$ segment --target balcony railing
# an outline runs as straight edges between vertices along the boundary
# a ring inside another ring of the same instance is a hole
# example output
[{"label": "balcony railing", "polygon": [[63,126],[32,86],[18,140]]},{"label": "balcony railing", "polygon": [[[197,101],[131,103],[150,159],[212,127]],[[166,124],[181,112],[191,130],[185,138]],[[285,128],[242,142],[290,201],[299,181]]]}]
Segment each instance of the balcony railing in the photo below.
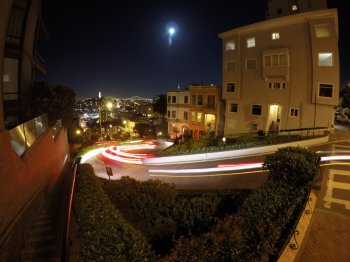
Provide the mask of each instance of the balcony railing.
[{"label": "balcony railing", "polygon": [[[49,127],[48,122],[48,117],[46,113],[37,117],[15,127],[9,131],[11,138],[11,146],[18,156],[22,156],[35,142]],[[62,125],[59,120],[53,128],[53,138],[55,138]]]}]

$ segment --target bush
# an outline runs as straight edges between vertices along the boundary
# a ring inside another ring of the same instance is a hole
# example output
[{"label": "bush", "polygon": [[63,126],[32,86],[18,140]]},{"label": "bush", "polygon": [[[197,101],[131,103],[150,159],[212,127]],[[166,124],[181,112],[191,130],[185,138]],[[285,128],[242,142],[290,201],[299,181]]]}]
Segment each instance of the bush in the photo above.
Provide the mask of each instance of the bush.
[{"label": "bush", "polygon": [[304,148],[298,147],[285,147],[280,149],[273,154],[266,157],[263,167],[269,172],[269,177],[272,179],[283,180],[290,184],[302,185],[311,181],[314,179],[319,162],[320,158],[317,154],[311,151]]},{"label": "bush", "polygon": [[139,231],[130,226],[121,216],[104,193],[98,180],[95,176],[91,165],[87,164],[81,164],[79,168],[77,177],[76,190],[74,198],[74,202],[78,223],[79,231],[81,238],[81,255],[83,261],[155,261],[155,256],[149,245]]}]

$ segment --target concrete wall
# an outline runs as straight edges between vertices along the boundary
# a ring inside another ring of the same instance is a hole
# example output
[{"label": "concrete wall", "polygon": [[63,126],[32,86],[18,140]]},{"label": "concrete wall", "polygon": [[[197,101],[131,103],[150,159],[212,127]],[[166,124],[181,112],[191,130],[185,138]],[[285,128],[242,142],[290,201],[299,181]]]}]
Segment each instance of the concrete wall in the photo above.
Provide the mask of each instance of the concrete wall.
[{"label": "concrete wall", "polygon": [[31,201],[46,187],[49,194],[55,183],[59,178],[64,165],[68,156],[68,149],[67,132],[62,128],[58,135],[54,140],[52,137],[51,129],[47,130],[27,152],[20,158],[12,149],[10,142],[10,134],[6,131],[0,131],[0,147],[1,151],[0,160],[0,190],[1,194],[0,203],[0,258],[5,250],[4,246],[14,237],[19,234],[18,229],[17,221],[20,221],[22,214],[26,213]]}]

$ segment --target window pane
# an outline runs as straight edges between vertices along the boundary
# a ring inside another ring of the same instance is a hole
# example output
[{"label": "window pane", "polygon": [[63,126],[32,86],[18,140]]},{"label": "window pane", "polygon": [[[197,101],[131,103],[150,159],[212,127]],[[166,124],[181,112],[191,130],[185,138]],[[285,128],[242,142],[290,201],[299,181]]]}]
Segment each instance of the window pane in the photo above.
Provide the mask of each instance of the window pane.
[{"label": "window pane", "polygon": [[264,56],[264,65],[267,66],[271,66],[271,56]]},{"label": "window pane", "polygon": [[287,54],[281,54],[279,57],[280,61],[280,65],[287,65]]},{"label": "window pane", "polygon": [[184,112],[184,120],[188,120],[188,112]]},{"label": "window pane", "polygon": [[208,95],[208,97],[207,108],[212,109],[216,108],[215,107],[215,96],[213,95]]},{"label": "window pane", "polygon": [[331,84],[320,84],[319,89],[319,96],[322,97],[331,97],[329,98],[333,97],[333,85]]},{"label": "window pane", "polygon": [[203,105],[203,96],[202,95],[198,95],[198,105]]},{"label": "window pane", "polygon": [[252,115],[261,115],[262,107],[261,105],[252,105]]},{"label": "window pane", "polygon": [[196,95],[192,95],[192,105],[195,105],[196,103]]},{"label": "window pane", "polygon": [[273,66],[277,66],[279,64],[278,61],[278,55],[273,55],[272,58],[272,62]]},{"label": "window pane", "polygon": [[197,122],[201,122],[202,120],[202,113],[198,112],[200,113],[197,113]]},{"label": "window pane", "polygon": [[188,96],[184,96],[184,103],[187,104],[188,104]]},{"label": "window pane", "polygon": [[256,59],[247,59],[246,62],[246,68],[249,69],[256,69],[256,65],[257,61]]},{"label": "window pane", "polygon": [[235,71],[235,62],[234,61],[230,61],[226,63],[226,71]]},{"label": "window pane", "polygon": [[318,65],[321,66],[333,66],[333,58],[332,53],[319,53],[318,56]]},{"label": "window pane", "polygon": [[248,38],[247,41],[247,47],[250,48],[255,47],[255,38]]},{"label": "window pane", "polygon": [[280,38],[279,32],[276,32],[272,33],[272,39],[275,40]]},{"label": "window pane", "polygon": [[195,112],[191,112],[191,121],[193,121],[193,123],[196,119],[195,118],[195,114],[196,116]]},{"label": "window pane", "polygon": [[226,43],[226,51],[233,50],[235,50],[235,41],[233,40],[228,40]]},{"label": "window pane", "polygon": [[238,106],[236,103],[231,103],[230,108],[230,112],[237,112]]},{"label": "window pane", "polygon": [[316,25],[315,28],[316,37],[319,38],[323,38],[330,37],[330,29],[328,24],[324,24],[326,25]]},{"label": "window pane", "polygon": [[227,92],[234,92],[235,90],[235,84],[233,83],[227,83]]},{"label": "window pane", "polygon": [[176,96],[172,96],[172,103],[176,103]]}]

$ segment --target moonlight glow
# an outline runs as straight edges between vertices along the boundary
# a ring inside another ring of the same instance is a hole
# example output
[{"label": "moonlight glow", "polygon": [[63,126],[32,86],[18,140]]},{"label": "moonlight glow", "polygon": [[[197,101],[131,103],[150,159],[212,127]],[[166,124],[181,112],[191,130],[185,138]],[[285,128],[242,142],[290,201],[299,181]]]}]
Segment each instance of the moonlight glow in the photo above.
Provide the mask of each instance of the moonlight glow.
[{"label": "moonlight glow", "polygon": [[172,45],[173,37],[176,32],[176,31],[175,27],[171,26],[169,27],[168,28],[168,32],[169,36],[168,41],[169,46],[170,46]]}]

